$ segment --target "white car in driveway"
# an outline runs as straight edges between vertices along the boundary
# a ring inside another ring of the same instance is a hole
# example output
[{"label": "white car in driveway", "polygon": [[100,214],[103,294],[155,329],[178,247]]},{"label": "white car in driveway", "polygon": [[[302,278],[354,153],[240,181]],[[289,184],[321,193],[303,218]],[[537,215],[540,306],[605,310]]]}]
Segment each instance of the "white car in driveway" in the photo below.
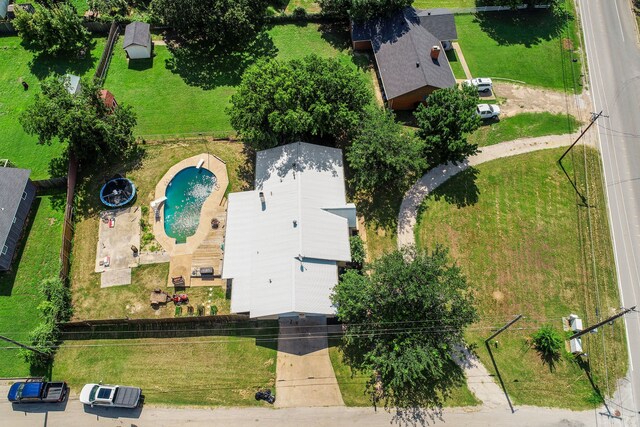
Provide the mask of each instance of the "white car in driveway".
[{"label": "white car in driveway", "polygon": [[481,119],[486,120],[490,119],[499,118],[500,110],[499,106],[492,104],[478,104],[477,106],[476,113]]},{"label": "white car in driveway", "polygon": [[466,80],[462,83],[468,86],[475,86],[479,92],[487,92],[492,91],[492,80],[489,78],[473,78],[475,79]]}]

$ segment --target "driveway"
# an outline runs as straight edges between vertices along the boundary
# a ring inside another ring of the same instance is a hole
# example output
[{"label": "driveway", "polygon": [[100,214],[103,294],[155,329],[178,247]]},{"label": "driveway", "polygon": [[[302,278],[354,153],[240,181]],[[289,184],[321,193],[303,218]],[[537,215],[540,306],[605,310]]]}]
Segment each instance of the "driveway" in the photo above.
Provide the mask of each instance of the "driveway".
[{"label": "driveway", "polygon": [[289,407],[343,406],[344,404],[331,362],[329,357],[326,318],[318,316],[301,319],[297,318],[280,318],[277,362],[276,383],[276,407]]}]

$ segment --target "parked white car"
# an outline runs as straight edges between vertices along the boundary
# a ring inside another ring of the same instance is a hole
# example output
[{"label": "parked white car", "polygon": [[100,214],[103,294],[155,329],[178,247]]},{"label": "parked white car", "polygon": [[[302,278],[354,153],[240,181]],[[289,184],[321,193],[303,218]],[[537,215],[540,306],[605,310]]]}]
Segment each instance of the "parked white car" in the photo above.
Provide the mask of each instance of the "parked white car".
[{"label": "parked white car", "polygon": [[475,79],[466,80],[462,83],[469,86],[474,86],[477,88],[478,92],[485,92],[492,91],[492,80],[489,78],[473,78]]},{"label": "parked white car", "polygon": [[499,106],[492,104],[478,104],[477,107],[476,112],[481,119],[491,119],[498,118],[500,114],[500,110]]},{"label": "parked white car", "polygon": [[137,387],[132,387],[115,385],[91,384],[86,384],[81,391],[79,399],[82,404],[93,406],[105,406],[110,407],[133,408],[137,407],[140,403],[141,397],[141,389]]}]

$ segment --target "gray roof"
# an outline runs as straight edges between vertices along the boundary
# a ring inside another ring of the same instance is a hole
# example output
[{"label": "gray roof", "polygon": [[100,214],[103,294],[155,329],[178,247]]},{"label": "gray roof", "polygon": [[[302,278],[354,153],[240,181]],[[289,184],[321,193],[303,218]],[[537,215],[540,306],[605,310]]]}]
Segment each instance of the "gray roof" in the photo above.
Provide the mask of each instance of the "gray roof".
[{"label": "gray roof", "polygon": [[7,167],[0,167],[0,248],[4,245],[8,236],[13,223],[13,219],[16,214],[22,198],[23,193],[31,172],[30,170]]},{"label": "gray roof", "polygon": [[438,8],[439,9],[417,10],[416,12],[420,20],[421,27],[423,27],[441,41],[445,41],[456,40],[458,37],[455,23],[454,16],[448,9]]},{"label": "gray roof", "polygon": [[150,29],[150,25],[146,23],[140,22],[132,22],[126,26],[125,31],[123,46],[125,49],[130,46],[137,45],[146,47],[149,45]]},{"label": "gray roof", "polygon": [[437,61],[430,58],[430,53],[433,46],[441,47],[440,39],[424,28],[421,24],[420,18],[412,7],[407,7],[391,15],[364,22],[352,24],[352,40],[371,40],[372,47],[387,99],[391,99],[426,86],[438,88],[453,87],[456,82],[445,53],[441,48]]}]

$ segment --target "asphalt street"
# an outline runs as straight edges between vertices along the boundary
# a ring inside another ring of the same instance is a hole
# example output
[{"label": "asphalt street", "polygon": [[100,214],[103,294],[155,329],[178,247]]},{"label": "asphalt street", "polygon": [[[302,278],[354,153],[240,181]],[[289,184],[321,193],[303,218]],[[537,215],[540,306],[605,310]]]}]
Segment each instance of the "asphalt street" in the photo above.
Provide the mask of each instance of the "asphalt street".
[{"label": "asphalt street", "polygon": [[[629,0],[578,0],[584,33],[588,60],[590,86],[596,112],[602,111],[607,117],[599,118],[593,128],[599,133],[606,189],[619,285],[623,307],[640,306],[640,52],[634,19]],[[625,316],[630,354],[630,368],[635,408],[628,408],[630,412],[640,410],[640,316],[635,312]],[[636,424],[640,424],[636,416]]]}]

